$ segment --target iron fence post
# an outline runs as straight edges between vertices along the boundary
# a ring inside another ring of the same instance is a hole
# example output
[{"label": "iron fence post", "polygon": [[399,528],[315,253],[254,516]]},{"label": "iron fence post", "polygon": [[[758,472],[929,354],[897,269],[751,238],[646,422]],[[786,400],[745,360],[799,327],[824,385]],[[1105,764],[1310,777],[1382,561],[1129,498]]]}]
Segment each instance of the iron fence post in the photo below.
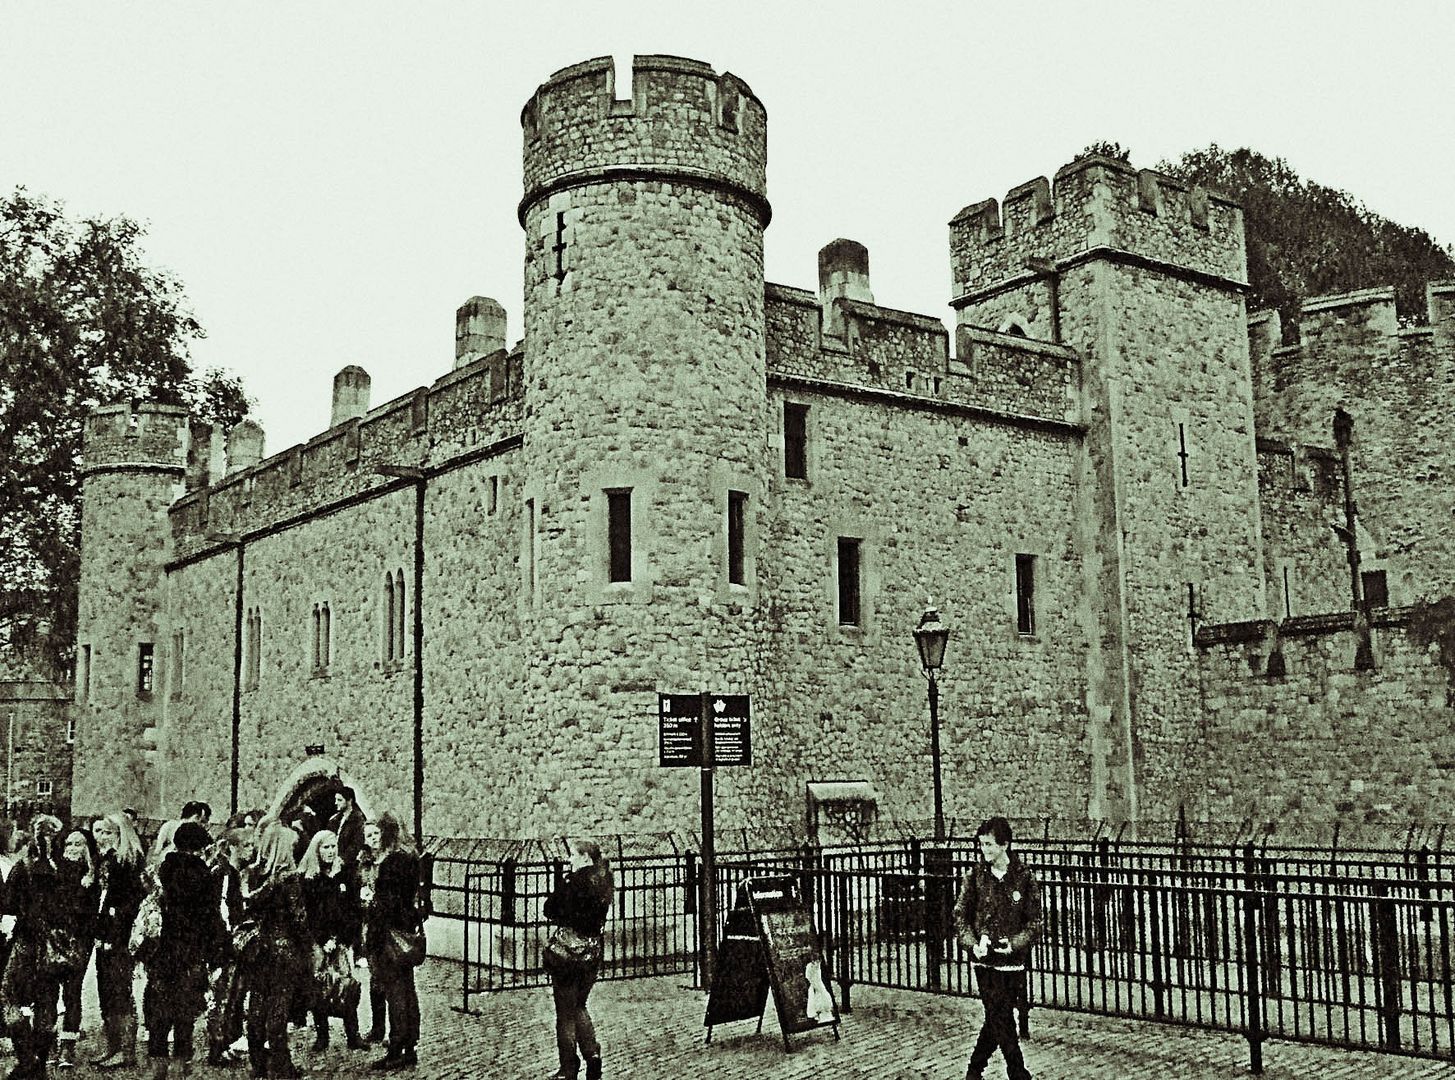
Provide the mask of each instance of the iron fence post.
[{"label": "iron fence post", "polygon": [[501,923],[505,926],[516,925],[517,875],[518,861],[510,856],[501,865]]},{"label": "iron fence post", "polygon": [[1381,882],[1374,885],[1374,907],[1376,964],[1380,994],[1378,1003],[1381,1033],[1381,1047],[1393,1051],[1399,1051],[1401,1043],[1400,1023],[1401,995],[1395,903],[1389,896],[1388,886]]},{"label": "iron fence post", "polygon": [[1259,922],[1261,899],[1258,893],[1253,844],[1250,840],[1243,847],[1245,871],[1243,904],[1244,980],[1246,999],[1247,1037],[1250,1048],[1250,1069],[1256,1076],[1263,1073],[1262,1046],[1265,1036],[1263,1011],[1262,978],[1259,959],[1261,937]]},{"label": "iron fence post", "polygon": [[1152,970],[1152,984],[1155,1016],[1159,1019],[1163,1019],[1165,1012],[1165,983],[1164,960],[1162,955],[1163,941],[1160,922],[1160,910],[1157,887],[1154,882],[1144,882],[1145,893],[1144,916],[1150,924],[1150,943]]},{"label": "iron fence post", "polygon": [[853,976],[852,958],[853,940],[848,872],[840,872],[836,884],[837,903],[839,915],[838,928],[838,979],[841,990],[841,1010],[845,1015],[853,1011],[851,999]]}]

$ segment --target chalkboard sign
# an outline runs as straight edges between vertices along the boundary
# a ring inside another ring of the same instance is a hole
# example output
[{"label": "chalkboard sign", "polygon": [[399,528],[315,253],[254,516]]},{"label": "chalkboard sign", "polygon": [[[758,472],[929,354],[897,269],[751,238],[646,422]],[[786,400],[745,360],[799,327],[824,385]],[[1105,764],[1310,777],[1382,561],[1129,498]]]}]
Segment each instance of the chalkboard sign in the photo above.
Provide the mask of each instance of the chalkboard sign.
[{"label": "chalkboard sign", "polygon": [[796,879],[790,876],[751,878],[740,886],[734,907],[728,918],[707,1008],[708,1042],[713,1024],[758,1017],[760,1031],[767,990],[770,986],[786,1049],[790,1048],[787,1036],[829,1025],[839,1038],[837,1008],[828,986],[816,937]]}]

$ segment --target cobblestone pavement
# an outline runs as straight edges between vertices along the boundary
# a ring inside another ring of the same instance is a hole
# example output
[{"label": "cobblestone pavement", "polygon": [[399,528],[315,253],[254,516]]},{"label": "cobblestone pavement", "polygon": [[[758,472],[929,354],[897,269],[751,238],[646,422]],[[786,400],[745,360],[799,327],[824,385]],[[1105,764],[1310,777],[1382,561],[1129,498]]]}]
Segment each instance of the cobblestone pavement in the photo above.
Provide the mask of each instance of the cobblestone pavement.
[{"label": "cobblestone pavement", "polygon": [[[663,1077],[775,1080],[961,1078],[981,1013],[976,1000],[856,986],[852,1013],[843,1018],[839,1042],[826,1029],[792,1037],[793,1052],[785,1053],[771,1004],[760,1035],[751,1021],[717,1027],[711,1045],[704,1045],[705,996],[683,975],[598,983],[590,1002],[603,1044],[606,1076],[652,1079]],[[1247,1043],[1238,1037],[1047,1010],[1032,1012],[1032,1037],[1025,1045],[1027,1063],[1036,1080],[1203,1080],[1250,1076]],[[555,1067],[550,992],[544,988],[504,991],[472,998],[479,1015],[459,1013],[459,964],[431,959],[419,973],[423,1036],[414,1077],[424,1080],[508,1077],[545,1078]],[[1384,1080],[1388,1077],[1455,1080],[1455,1064],[1402,1056],[1352,1052],[1271,1041],[1264,1046],[1265,1076],[1273,1080]],[[311,1053],[312,1031],[296,1031],[291,1038],[296,1064],[313,1076],[376,1076],[366,1068],[381,1052],[348,1052],[334,1020],[334,1047],[320,1054]],[[94,980],[88,979],[80,1060],[89,1060],[97,1043]],[[193,1077],[246,1076],[246,1069],[216,1070],[198,1062]],[[52,1077],[93,1073],[84,1065],[74,1070],[51,1070]],[[986,1075],[1005,1075],[997,1055]]]}]

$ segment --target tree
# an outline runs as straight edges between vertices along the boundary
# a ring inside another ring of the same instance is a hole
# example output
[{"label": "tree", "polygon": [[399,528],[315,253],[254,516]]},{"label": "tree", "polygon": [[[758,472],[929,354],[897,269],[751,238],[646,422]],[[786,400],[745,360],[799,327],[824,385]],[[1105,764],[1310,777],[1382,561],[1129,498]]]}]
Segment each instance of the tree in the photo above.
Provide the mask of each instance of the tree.
[{"label": "tree", "polygon": [[186,306],[180,284],[168,273],[145,266],[138,246],[144,230],[128,217],[69,219],[60,202],[19,189],[0,200],[0,646],[23,652],[54,676],[67,669],[74,639],[78,558],[81,432],[85,413],[98,405],[135,398],[188,405],[203,418],[235,423],[251,405],[237,377],[214,369],[195,376],[189,358],[190,343],[204,333]]},{"label": "tree", "polygon": [[1246,148],[1229,152],[1213,145],[1186,153],[1175,163],[1162,162],[1158,168],[1180,179],[1224,192],[1242,203],[1246,227],[1250,310],[1277,309],[1290,331],[1296,323],[1300,301],[1314,296],[1393,284],[1397,309],[1407,322],[1423,314],[1426,282],[1451,275],[1455,265],[1450,249],[1441,248],[1424,230],[1400,225],[1372,212],[1350,194],[1302,179],[1283,159],[1270,158]]}]

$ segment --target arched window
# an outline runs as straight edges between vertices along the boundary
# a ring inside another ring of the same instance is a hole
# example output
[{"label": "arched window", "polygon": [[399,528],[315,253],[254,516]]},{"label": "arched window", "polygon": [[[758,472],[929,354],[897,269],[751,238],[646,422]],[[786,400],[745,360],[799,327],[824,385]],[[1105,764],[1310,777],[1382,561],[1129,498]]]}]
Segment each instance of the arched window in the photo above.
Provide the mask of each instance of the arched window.
[{"label": "arched window", "polygon": [[394,585],[394,576],[392,572],[386,572],[385,579],[384,642],[384,657],[387,662],[395,658],[395,613],[396,601]]},{"label": "arched window", "polygon": [[397,658],[402,659],[406,653],[405,614],[407,607],[403,571],[396,571],[394,588],[396,621],[395,626],[395,644]]},{"label": "arched window", "polygon": [[1018,314],[1013,314],[1004,319],[998,328],[998,332],[1024,338],[1029,336],[1024,317]]}]

